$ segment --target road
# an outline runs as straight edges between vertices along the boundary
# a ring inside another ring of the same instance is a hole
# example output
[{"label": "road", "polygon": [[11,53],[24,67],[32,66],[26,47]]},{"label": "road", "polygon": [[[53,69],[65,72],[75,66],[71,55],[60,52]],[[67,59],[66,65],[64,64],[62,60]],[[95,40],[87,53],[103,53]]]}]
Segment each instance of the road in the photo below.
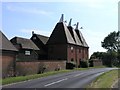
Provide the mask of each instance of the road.
[{"label": "road", "polygon": [[65,73],[55,75],[42,78],[31,80],[27,81],[14,84],[3,86],[3,90],[6,88],[30,88],[28,89],[33,88],[84,88],[100,75],[103,73],[113,69],[116,69],[114,68],[101,68],[97,69],[92,69],[80,71],[76,71]]}]

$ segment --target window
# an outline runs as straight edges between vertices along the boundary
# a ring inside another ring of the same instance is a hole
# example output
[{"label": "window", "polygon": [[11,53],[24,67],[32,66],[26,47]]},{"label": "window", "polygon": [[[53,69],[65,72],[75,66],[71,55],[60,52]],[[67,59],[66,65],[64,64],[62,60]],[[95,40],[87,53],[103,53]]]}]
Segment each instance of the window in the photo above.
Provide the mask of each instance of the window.
[{"label": "window", "polygon": [[25,51],[25,55],[30,55],[30,51]]},{"label": "window", "polygon": [[71,52],[73,52],[73,47],[71,47]]},{"label": "window", "polygon": [[71,58],[71,62],[75,61],[73,60],[75,59]]},{"label": "window", "polygon": [[81,58],[78,60],[81,61]]}]

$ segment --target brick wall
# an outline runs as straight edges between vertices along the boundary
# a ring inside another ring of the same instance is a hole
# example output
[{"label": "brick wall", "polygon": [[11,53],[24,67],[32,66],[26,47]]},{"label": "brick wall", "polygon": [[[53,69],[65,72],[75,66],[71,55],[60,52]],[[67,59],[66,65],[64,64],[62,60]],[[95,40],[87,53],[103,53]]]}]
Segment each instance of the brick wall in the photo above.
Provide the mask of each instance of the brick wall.
[{"label": "brick wall", "polygon": [[85,60],[88,60],[89,56],[89,52],[88,48],[84,48],[84,56]]},{"label": "brick wall", "polygon": [[97,59],[93,60],[93,66],[102,66],[103,65],[101,60],[95,60]]},{"label": "brick wall", "polygon": [[81,59],[82,61],[82,47],[77,47],[76,51],[77,49],[77,68],[80,64]]},{"label": "brick wall", "polygon": [[0,56],[0,62],[2,62],[2,78],[13,76],[14,76],[15,67],[14,69],[15,63],[15,56],[13,55],[2,55],[4,56]]},{"label": "brick wall", "polygon": [[42,73],[43,72],[54,71],[58,69],[62,69],[60,70],[66,69],[66,61],[54,60],[55,61],[51,60],[39,60],[41,61],[37,61],[31,62],[33,61],[29,62],[16,62],[16,69],[17,73],[16,71],[17,75],[28,75]]},{"label": "brick wall", "polygon": [[68,62],[74,61],[76,64],[76,47],[73,45],[68,45],[67,52],[67,58]]},{"label": "brick wall", "polygon": [[[88,48],[81,47],[79,46],[69,45],[67,49],[68,53],[67,51],[67,59],[69,63],[73,58],[74,63],[75,62],[78,68],[79,64],[80,66],[80,61],[83,60],[88,60],[88,55],[89,51],[88,53]],[[73,47],[73,50],[71,50],[71,47]]]}]

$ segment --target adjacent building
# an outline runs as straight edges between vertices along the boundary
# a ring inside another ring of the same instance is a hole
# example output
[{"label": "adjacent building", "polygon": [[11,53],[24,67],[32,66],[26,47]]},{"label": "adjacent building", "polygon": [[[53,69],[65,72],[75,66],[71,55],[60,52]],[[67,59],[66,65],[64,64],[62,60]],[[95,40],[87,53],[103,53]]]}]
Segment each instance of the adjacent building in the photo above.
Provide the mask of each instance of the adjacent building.
[{"label": "adjacent building", "polygon": [[0,62],[2,62],[2,76],[3,78],[13,76],[15,75],[15,67],[16,63],[15,59],[16,61],[16,56],[18,51],[14,46],[7,38],[0,30],[0,43],[1,41],[0,46]]},{"label": "adjacent building", "polygon": [[48,57],[46,44],[49,38],[49,37],[37,34],[36,35],[33,31],[31,39],[39,49],[38,53],[37,51],[38,55],[38,59],[41,60],[47,60]]},{"label": "adjacent building", "polygon": [[38,60],[38,55],[37,51],[41,50],[36,46],[32,40],[24,38],[19,37],[15,37],[10,40],[13,44],[18,50],[17,61],[31,61]]}]

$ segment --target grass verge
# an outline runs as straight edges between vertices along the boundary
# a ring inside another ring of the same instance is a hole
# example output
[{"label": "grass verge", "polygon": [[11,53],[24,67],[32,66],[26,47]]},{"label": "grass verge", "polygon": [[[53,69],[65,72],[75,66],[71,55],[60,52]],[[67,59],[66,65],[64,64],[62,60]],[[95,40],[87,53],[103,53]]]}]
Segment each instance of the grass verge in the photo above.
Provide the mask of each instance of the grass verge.
[{"label": "grass verge", "polygon": [[2,85],[14,83],[18,82],[25,81],[32,79],[35,79],[48,76],[57,74],[62,73],[70,72],[72,70],[59,70],[61,71],[56,71],[48,72],[41,74],[37,74],[25,76],[11,77],[3,79],[2,80]]},{"label": "grass verge", "polygon": [[113,84],[118,78],[118,70],[112,70],[110,71],[105,73],[96,78],[96,80],[91,83],[87,88],[111,88],[111,87]]},{"label": "grass verge", "polygon": [[2,85],[2,79],[0,77],[0,85]]}]

